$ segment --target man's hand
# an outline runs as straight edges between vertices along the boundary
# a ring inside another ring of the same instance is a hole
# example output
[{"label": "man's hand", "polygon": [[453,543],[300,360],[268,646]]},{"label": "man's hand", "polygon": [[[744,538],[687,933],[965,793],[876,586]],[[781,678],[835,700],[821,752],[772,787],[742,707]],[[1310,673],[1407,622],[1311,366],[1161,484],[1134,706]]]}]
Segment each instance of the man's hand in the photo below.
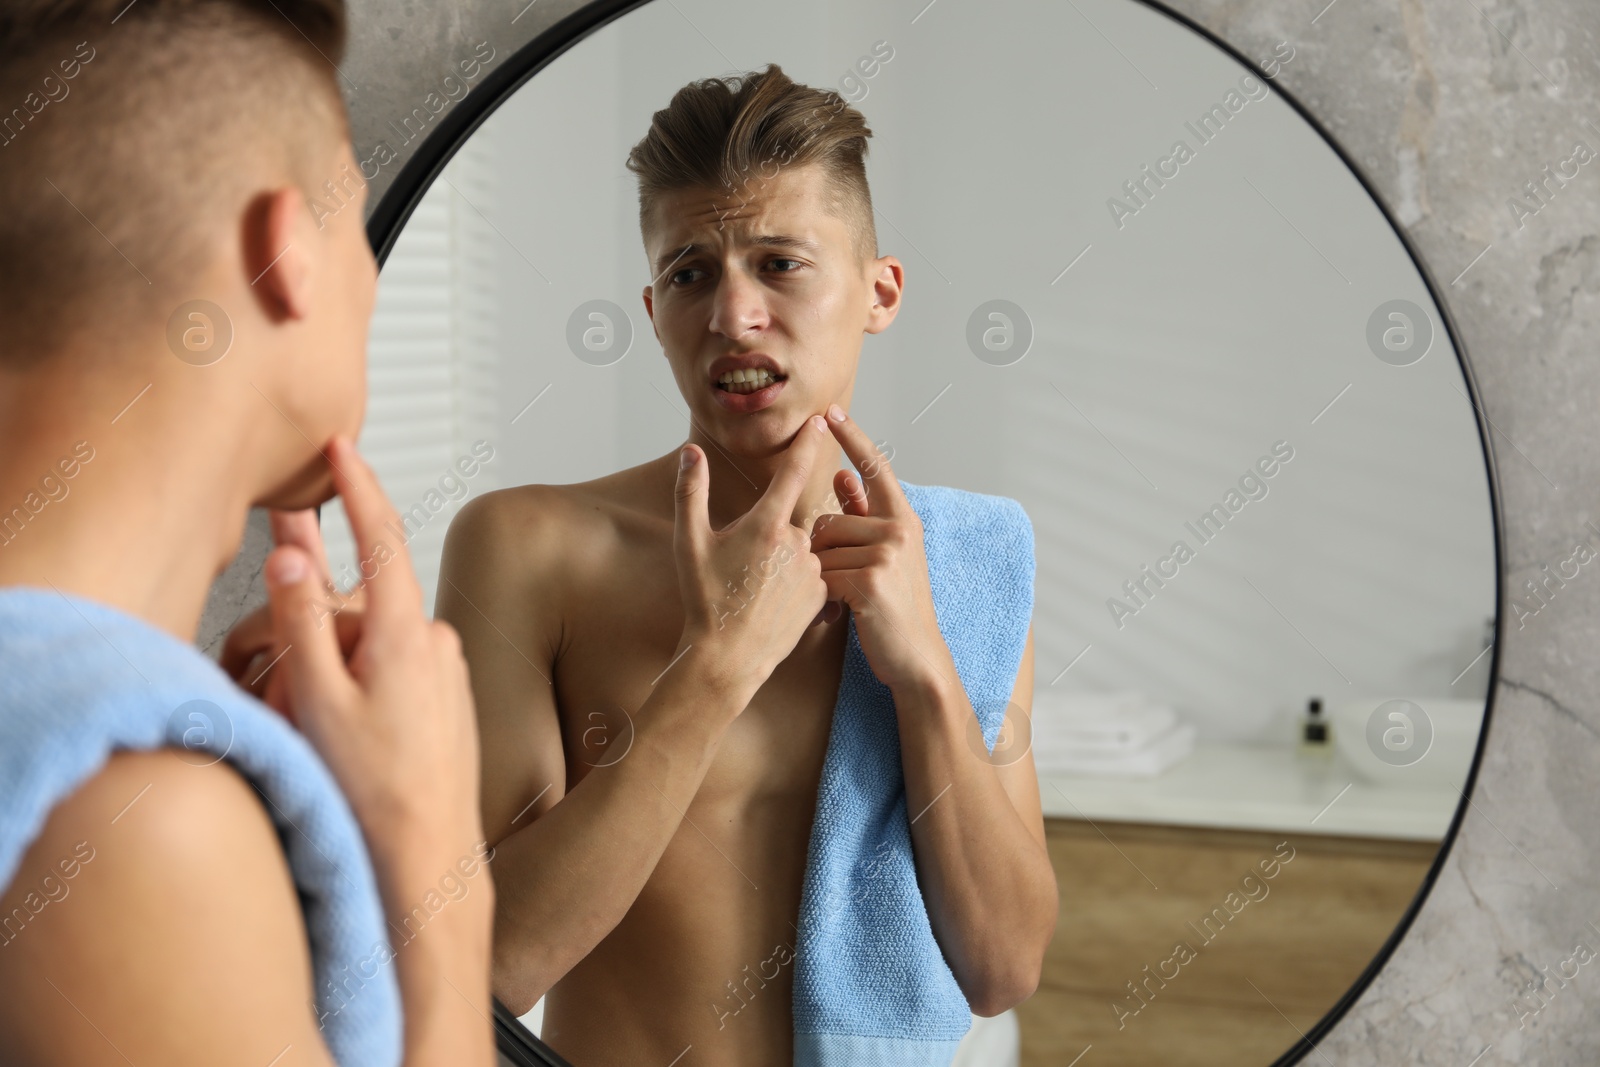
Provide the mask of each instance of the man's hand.
[{"label": "man's hand", "polygon": [[764,494],[748,512],[718,531],[709,525],[710,474],[699,445],[685,445],[683,455],[694,457],[690,467],[680,467],[676,492],[674,546],[685,618],[679,653],[694,645],[738,689],[754,693],[793,649],[825,605],[827,589],[819,579],[819,562],[810,550],[807,531],[791,523],[791,514],[829,439],[820,417],[812,416],[800,427]]},{"label": "man's hand", "polygon": [[[275,668],[285,713],[318,754],[338,785],[362,830],[390,930],[402,932],[402,923],[441,881],[484,842],[479,804],[479,748],[472,691],[459,636],[449,623],[428,619],[406,542],[393,537],[399,518],[370,467],[345,435],[336,435],[325,449],[335,486],[349,519],[360,559],[375,563],[359,616],[328,602],[326,558],[310,512],[279,518],[274,528],[280,542],[264,563],[271,620],[232,638],[231,666],[282,646]],[[493,1063],[489,981],[495,889],[486,867],[471,892],[455,900],[394,952],[404,1010],[407,1063]],[[343,635],[334,620],[349,615]]]},{"label": "man's hand", "polygon": [[[270,601],[243,618],[229,632],[220,655],[220,666],[241,687],[293,722],[293,717],[285,689],[283,672],[277,669],[287,642],[275,631]],[[366,603],[366,592],[364,583],[342,597],[336,593],[315,509],[292,511],[271,510],[269,516],[276,547],[291,544],[304,549],[310,556],[323,589],[327,591],[327,620],[335,626],[342,656],[347,661],[359,639]]]},{"label": "man's hand", "polygon": [[[271,603],[273,639],[287,649],[275,669],[285,675],[283,689],[295,723],[328,765],[366,833],[381,878],[390,864],[412,875],[411,860],[441,871],[482,837],[478,803],[478,756],[475,718],[466,666],[454,627],[427,617],[407,545],[393,536],[398,517],[372,470],[346,436],[335,436],[326,450],[334,482],[349,517],[360,559],[375,561],[354,649],[343,652],[314,555],[299,543],[281,544],[269,555],[264,569]],[[321,541],[303,520],[302,535]]]},{"label": "man's hand", "polygon": [[820,561],[830,601],[840,601],[852,610],[861,646],[875,675],[893,690],[908,686],[960,685],[954,663],[938,627],[924,548],[922,524],[886,461],[867,435],[836,405],[830,405],[826,423],[861,475],[860,481],[850,470],[840,470],[834,477],[834,491],[843,503],[844,513],[820,516],[814,525],[811,546]]},{"label": "man's hand", "polygon": [[[1038,785],[1031,755],[1011,762],[976,758],[970,742],[978,720],[936,622],[921,522],[887,463],[864,432],[835,406],[829,410],[829,425],[866,485],[847,470],[835,474],[835,490],[844,502],[844,514],[820,518],[813,541],[831,597],[845,601],[855,614],[860,643],[873,672],[892,690],[899,733],[907,812],[918,811],[911,828],[915,864],[934,935],[974,1013],[991,1017],[1026,999],[1037,988],[1058,912],[1058,894],[1046,844]],[[1009,705],[1026,714],[1033,702],[1033,646],[1031,627]]]}]

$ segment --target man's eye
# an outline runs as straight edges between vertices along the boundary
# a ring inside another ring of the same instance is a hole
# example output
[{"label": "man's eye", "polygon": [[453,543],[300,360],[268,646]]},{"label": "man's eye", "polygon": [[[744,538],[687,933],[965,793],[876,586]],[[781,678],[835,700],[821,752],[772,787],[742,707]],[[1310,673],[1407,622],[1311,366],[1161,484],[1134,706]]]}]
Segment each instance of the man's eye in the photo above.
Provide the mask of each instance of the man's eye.
[{"label": "man's eye", "polygon": [[690,284],[689,280],[683,278],[683,275],[696,273],[697,268],[684,268],[671,275],[669,279],[672,284]]},{"label": "man's eye", "polygon": [[[791,264],[800,265],[798,260],[790,258],[778,258],[770,261],[772,264],[787,263]],[[786,270],[780,270],[780,272],[793,272]]]}]

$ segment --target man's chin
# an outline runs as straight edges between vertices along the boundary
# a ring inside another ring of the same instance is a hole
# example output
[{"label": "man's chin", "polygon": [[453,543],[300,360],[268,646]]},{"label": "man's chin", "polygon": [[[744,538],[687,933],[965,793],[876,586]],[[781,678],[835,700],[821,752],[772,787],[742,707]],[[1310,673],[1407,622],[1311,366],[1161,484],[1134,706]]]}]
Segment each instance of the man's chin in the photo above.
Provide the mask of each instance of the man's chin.
[{"label": "man's chin", "polygon": [[769,460],[787,450],[804,427],[804,417],[796,415],[791,426],[788,419],[781,422],[776,419],[757,419],[751,416],[735,416],[736,421],[720,420],[720,424],[713,424],[714,436],[717,445],[725,450],[730,457],[752,460]]}]

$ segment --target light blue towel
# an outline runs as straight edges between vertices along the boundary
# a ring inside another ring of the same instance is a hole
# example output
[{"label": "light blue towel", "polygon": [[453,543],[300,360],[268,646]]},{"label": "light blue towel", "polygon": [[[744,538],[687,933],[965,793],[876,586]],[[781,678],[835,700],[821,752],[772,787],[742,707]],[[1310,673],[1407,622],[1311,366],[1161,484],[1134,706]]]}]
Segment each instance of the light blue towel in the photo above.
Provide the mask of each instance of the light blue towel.
[{"label": "light blue towel", "polygon": [[[403,1033],[399,988],[379,894],[360,828],[326,766],[307,741],[277,714],[237,687],[221,668],[198,649],[130,614],[86,598],[39,587],[0,586],[0,885],[8,885],[53,807],[99,771],[115,749],[187,748],[186,758],[197,763],[224,757],[262,794],[287,856],[308,930],[319,1021],[333,1058],[346,1067],[393,1067],[401,1062]],[[4,931],[7,938],[29,936],[25,925]]]},{"label": "light blue towel", "polygon": [[[889,689],[871,672],[851,616],[843,672],[821,778],[803,885],[792,985],[796,1067],[947,1067],[971,1022],[970,1008],[934,937],[915,873],[895,708]],[[922,522],[932,594],[940,629],[978,719],[986,747],[992,751],[1015,683],[1031,618],[1035,569],[1032,523],[1019,503],[1010,498],[899,482]]]}]

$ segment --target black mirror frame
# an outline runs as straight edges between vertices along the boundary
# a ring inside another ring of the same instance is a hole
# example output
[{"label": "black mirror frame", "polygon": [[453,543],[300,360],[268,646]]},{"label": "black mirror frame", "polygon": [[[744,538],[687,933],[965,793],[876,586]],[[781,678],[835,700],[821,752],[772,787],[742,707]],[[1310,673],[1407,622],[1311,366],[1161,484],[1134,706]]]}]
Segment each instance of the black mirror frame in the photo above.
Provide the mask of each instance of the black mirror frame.
[{"label": "black mirror frame", "polygon": [[[1430,868],[1396,927],[1362,974],[1320,1020],[1269,1067],[1287,1067],[1300,1062],[1341,1019],[1387,963],[1412,924],[1435,883],[1459,831],[1484,756],[1499,679],[1500,654],[1505,628],[1504,538],[1500,489],[1490,427],[1460,333],[1431,271],[1365,173],[1317,118],[1293,95],[1274,82],[1274,90],[1320,136],[1355,177],[1391,227],[1422,278],[1454,350],[1474,410],[1490,497],[1496,577],[1494,640],[1483,719],[1474,756],[1461,791],[1463,795]],[[402,167],[367,219],[368,240],[381,267],[414,209],[458,149],[501,104],[552,61],[592,33],[650,0],[595,0],[563,18],[521,47],[440,120]],[[518,1067],[573,1067],[527,1030],[496,998],[494,1024],[500,1054]],[[1238,50],[1210,30],[1157,0],[1134,0],[1178,23],[1254,73],[1256,67]]]},{"label": "black mirror frame", "polygon": [[521,1024],[518,1018],[497,998],[493,998],[493,1024],[499,1057],[502,1065],[512,1067],[574,1067],[564,1059]]}]

